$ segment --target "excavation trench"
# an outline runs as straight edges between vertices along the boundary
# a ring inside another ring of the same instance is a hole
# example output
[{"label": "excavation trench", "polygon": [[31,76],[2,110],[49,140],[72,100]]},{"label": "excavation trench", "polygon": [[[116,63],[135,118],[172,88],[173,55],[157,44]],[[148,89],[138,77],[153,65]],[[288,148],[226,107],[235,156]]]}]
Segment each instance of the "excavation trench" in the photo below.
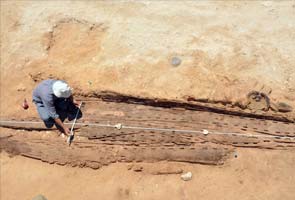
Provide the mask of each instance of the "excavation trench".
[{"label": "excavation trench", "polygon": [[[81,97],[86,103],[82,109],[84,118],[79,120],[75,130],[76,136],[74,141],[70,147],[65,143],[64,138],[56,137],[54,133],[47,134],[47,130],[37,118],[21,121],[1,119],[0,124],[2,130],[0,139],[1,149],[13,155],[21,155],[55,164],[97,168],[115,162],[148,162],[171,161],[218,165],[223,164],[232,154],[236,148],[249,148],[295,150],[295,126],[291,119],[277,115],[261,115],[229,110],[225,108],[216,108],[194,103],[173,102],[164,100],[155,100],[119,95],[112,93],[100,93]],[[205,130],[209,130],[209,134],[203,134]],[[115,129],[117,123],[122,126]]]}]

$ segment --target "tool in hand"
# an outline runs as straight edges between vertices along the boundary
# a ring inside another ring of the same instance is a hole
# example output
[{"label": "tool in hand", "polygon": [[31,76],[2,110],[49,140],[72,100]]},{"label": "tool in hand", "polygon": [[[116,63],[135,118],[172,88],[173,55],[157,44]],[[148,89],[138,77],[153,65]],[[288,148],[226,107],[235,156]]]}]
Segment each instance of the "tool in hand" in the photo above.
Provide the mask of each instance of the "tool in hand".
[{"label": "tool in hand", "polygon": [[70,131],[70,136],[68,136],[67,141],[67,142],[69,145],[70,146],[74,138],[74,131],[73,133],[74,126],[78,117],[78,115],[80,111],[81,105],[82,107],[83,102],[81,102],[78,108],[75,118]]}]

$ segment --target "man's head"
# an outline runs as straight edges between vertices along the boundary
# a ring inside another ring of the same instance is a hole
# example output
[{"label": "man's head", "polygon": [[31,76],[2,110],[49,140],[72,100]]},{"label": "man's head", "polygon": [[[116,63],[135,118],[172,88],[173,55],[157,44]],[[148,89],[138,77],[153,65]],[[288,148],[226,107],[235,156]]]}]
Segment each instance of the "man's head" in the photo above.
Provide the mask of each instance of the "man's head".
[{"label": "man's head", "polygon": [[54,95],[59,98],[67,98],[71,96],[72,92],[72,90],[67,83],[63,81],[58,80],[55,82],[54,83],[52,87]]}]

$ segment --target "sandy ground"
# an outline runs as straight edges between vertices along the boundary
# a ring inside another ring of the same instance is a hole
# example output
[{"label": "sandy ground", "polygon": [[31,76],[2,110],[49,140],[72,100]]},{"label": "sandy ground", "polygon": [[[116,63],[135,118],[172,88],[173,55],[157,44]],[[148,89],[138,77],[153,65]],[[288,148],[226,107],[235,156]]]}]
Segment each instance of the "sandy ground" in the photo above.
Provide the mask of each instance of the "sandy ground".
[{"label": "sandy ground", "polygon": [[104,167],[98,170],[75,168],[64,166],[52,165],[38,161],[17,156],[10,159],[6,153],[1,153],[1,199],[6,200],[22,199],[29,200],[38,194],[42,194],[50,200],[69,199],[77,200],[86,199],[130,199],[169,199],[173,200],[188,199],[202,199],[211,200],[220,199],[229,200],[233,199],[250,200],[277,200],[282,199],[289,200],[293,200],[295,197],[294,191],[295,179],[294,167],[295,163],[295,151],[262,150],[242,149],[238,151],[238,157],[230,159],[224,166],[207,166],[195,164],[175,163],[137,164],[146,169],[150,169],[168,166],[172,164],[174,167],[193,172],[193,179],[186,182],[180,179],[180,175],[152,175],[144,172],[135,172],[128,169],[128,164],[119,163]]},{"label": "sandy ground", "polygon": [[[32,91],[39,81],[50,77],[65,79],[78,91],[89,92],[93,91],[110,90],[126,94],[173,99],[183,99],[187,95],[200,99],[236,102],[243,102],[248,92],[255,90],[266,93],[275,102],[283,102],[295,107],[295,44],[295,1],[185,1],[107,1],[7,1],[0,1],[1,11],[1,35],[0,118],[37,117],[35,109],[24,111],[19,107],[25,97],[30,101]],[[269,200],[278,199],[295,200],[295,180],[295,151],[274,151],[247,149],[239,151],[239,157],[220,167],[174,163],[174,165],[193,172],[193,181],[183,182],[178,175],[157,176],[129,171],[126,164],[116,164],[96,170],[73,168],[47,164],[21,157],[9,158],[5,153],[1,153],[1,199],[30,199],[40,193],[51,199],[168,199],[261,199]],[[183,61],[176,67],[171,65],[171,59],[176,56]],[[169,164],[157,163],[147,166],[151,168]]]},{"label": "sandy ground", "polygon": [[[275,102],[284,102],[295,107],[295,57],[294,59],[295,47],[292,42],[295,38],[295,1],[170,1],[107,1],[33,1],[1,1],[1,98],[10,100],[1,102],[1,116],[17,116],[19,112],[19,105],[25,97],[30,100],[32,90],[40,80],[50,77],[65,79],[78,91],[87,92],[105,90],[110,90],[126,94],[173,99],[182,99],[187,95],[200,99],[235,102],[242,102],[250,91],[255,90],[264,92]],[[171,59],[175,56],[181,59],[181,64],[175,68],[171,63]],[[20,115],[35,115],[35,113],[27,112]]]}]

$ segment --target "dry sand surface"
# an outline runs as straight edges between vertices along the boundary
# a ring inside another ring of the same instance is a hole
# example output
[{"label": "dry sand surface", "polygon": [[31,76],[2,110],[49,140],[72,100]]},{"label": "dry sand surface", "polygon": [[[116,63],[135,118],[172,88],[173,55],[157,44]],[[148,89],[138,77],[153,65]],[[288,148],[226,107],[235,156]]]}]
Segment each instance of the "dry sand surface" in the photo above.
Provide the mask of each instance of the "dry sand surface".
[{"label": "dry sand surface", "polygon": [[[5,154],[1,152],[1,199],[6,200],[22,199],[29,200],[38,194],[42,194],[49,199],[59,200],[70,199],[76,200],[87,199],[87,200],[98,199],[114,200],[121,199],[148,199],[146,200],[159,199],[184,200],[188,199],[192,200],[199,199],[214,200],[218,199],[229,200],[235,199],[246,200],[277,200],[281,199],[288,200],[293,200],[295,197],[294,188],[295,178],[294,168],[295,162],[295,155],[294,151],[264,150],[243,149],[238,151],[238,157],[230,159],[230,163],[220,167],[212,166],[196,165],[181,163],[159,163],[149,164],[145,163],[137,164],[144,168],[142,172],[135,172],[128,169],[130,164],[113,164],[98,170],[75,168],[53,165],[30,159],[18,156],[10,158]],[[158,168],[167,168],[172,165],[176,169],[181,169],[185,171],[190,171],[194,174],[192,180],[186,182],[180,179],[180,175],[152,175],[151,172]]]},{"label": "dry sand surface", "polygon": [[[56,78],[67,80],[76,92],[87,94],[104,90],[145,97],[178,100],[187,100],[187,96],[211,102],[243,103],[248,93],[253,90],[265,93],[273,103],[285,103],[294,108],[291,114],[295,114],[295,1],[122,1],[15,1],[1,0],[1,44],[0,119],[38,117],[34,107],[24,112],[20,105],[25,97],[30,102],[33,88],[43,79]],[[115,163],[97,170],[54,165],[19,156],[9,157],[5,152],[1,152],[1,200],[24,199],[30,200],[38,194],[42,194],[50,200],[69,199],[177,199],[274,200],[278,199],[295,200],[295,150],[263,150],[246,148],[238,150],[238,157],[229,159],[223,166],[213,166],[183,163],[136,163],[143,168],[142,173],[129,170],[131,164]],[[159,167],[179,169],[193,172],[193,180],[185,182],[181,180],[179,174],[163,175],[153,175],[153,171]],[[172,66],[171,61],[175,56],[182,61],[178,66]]]},{"label": "dry sand surface", "polygon": [[[200,99],[207,99],[213,101],[243,102],[243,100],[250,91],[255,90],[264,92],[275,102],[284,102],[295,107],[295,44],[295,1],[145,1],[115,1],[1,1],[1,97],[7,101],[1,101],[1,116],[18,116],[20,103],[25,96],[30,100],[32,90],[40,80],[50,77],[66,79],[77,91],[89,92],[93,91],[110,90],[126,94],[173,99],[183,99],[187,95]],[[173,67],[170,60],[175,56],[183,60],[179,66]],[[24,115],[36,115],[31,112]]]}]

